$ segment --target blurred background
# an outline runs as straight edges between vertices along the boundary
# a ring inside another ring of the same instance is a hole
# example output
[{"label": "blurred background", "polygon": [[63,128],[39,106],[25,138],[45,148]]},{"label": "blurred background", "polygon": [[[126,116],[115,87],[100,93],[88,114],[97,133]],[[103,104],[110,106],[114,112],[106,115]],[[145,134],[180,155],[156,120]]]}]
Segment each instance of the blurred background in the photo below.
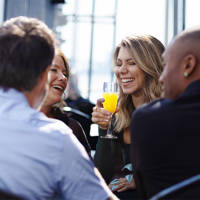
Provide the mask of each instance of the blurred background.
[{"label": "blurred background", "polygon": [[150,34],[158,38],[166,45],[178,33],[184,29],[195,25],[199,25],[200,14],[199,10],[200,6],[200,0],[0,0],[0,23],[12,17],[21,15],[35,17],[40,19],[46,23],[55,33],[59,41],[59,46],[69,60],[71,71],[76,74],[77,79],[76,83],[80,90],[81,94],[84,98],[88,98],[91,102],[95,103],[97,98],[101,97],[102,93],[102,85],[103,81],[113,79],[112,66],[112,58],[113,50],[123,37],[132,34]]}]

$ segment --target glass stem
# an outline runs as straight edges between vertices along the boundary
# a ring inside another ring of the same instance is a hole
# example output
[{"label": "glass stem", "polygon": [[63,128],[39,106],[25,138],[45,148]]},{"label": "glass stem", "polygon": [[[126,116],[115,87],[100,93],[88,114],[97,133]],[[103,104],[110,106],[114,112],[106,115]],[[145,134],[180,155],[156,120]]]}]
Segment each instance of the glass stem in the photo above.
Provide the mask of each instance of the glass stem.
[{"label": "glass stem", "polygon": [[107,131],[107,135],[112,135],[112,117],[111,115],[111,120],[109,122]]}]

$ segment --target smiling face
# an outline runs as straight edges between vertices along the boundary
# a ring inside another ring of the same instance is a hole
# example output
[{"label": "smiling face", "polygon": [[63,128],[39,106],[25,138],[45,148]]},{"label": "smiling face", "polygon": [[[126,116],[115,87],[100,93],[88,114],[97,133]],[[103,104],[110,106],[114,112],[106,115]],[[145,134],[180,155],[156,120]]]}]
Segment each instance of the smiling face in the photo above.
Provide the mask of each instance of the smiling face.
[{"label": "smiling face", "polygon": [[48,105],[52,105],[61,101],[62,100],[62,96],[64,92],[67,85],[68,75],[64,62],[61,56],[59,55],[55,55],[51,66],[48,74],[49,88],[47,95],[47,97]]},{"label": "smiling face", "polygon": [[119,83],[122,90],[124,94],[133,95],[141,94],[140,93],[141,91],[145,81],[145,75],[143,71],[137,66],[129,50],[125,47],[120,47],[116,62],[116,66],[114,67],[114,71]]}]

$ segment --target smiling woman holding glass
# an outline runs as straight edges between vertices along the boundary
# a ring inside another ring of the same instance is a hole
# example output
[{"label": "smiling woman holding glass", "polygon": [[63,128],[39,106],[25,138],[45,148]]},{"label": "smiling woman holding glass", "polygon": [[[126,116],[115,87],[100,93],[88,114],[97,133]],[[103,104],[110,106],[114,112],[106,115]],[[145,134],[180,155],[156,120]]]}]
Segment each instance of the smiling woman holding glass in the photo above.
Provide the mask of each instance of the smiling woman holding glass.
[{"label": "smiling woman holding glass", "polygon": [[164,47],[162,43],[154,37],[149,35],[143,35],[139,36],[131,36],[124,38],[116,48],[114,54],[114,72],[120,89],[118,101],[118,107],[112,118],[111,126],[112,134],[118,138],[109,139],[102,137],[106,133],[112,114],[104,109],[103,106],[104,99],[98,99],[96,105],[93,110],[92,117],[92,121],[100,126],[99,133],[100,135],[97,146],[94,160],[95,164],[110,187],[121,200],[136,198],[135,185],[134,179],[132,176],[132,168],[130,158],[130,148],[131,138],[129,129],[131,116],[136,109],[143,104],[148,103],[155,99],[160,97],[161,91],[161,87],[158,81],[160,75],[162,71],[162,61],[161,56],[164,50]]}]

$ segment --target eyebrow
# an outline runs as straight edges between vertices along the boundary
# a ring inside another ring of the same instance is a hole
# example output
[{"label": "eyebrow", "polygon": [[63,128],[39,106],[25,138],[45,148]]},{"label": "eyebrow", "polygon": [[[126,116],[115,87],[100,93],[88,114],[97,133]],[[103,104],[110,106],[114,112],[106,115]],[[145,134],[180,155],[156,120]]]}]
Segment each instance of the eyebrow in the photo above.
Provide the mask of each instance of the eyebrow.
[{"label": "eyebrow", "polygon": [[[132,58],[128,58],[130,59],[126,59],[126,61],[134,61],[134,59]],[[120,57],[119,59],[118,57],[117,61],[120,60],[121,61]]]},{"label": "eyebrow", "polygon": [[[51,63],[53,64],[50,65],[58,68],[59,68],[59,65]],[[64,72],[67,72],[66,68],[65,70],[64,68]]]}]

